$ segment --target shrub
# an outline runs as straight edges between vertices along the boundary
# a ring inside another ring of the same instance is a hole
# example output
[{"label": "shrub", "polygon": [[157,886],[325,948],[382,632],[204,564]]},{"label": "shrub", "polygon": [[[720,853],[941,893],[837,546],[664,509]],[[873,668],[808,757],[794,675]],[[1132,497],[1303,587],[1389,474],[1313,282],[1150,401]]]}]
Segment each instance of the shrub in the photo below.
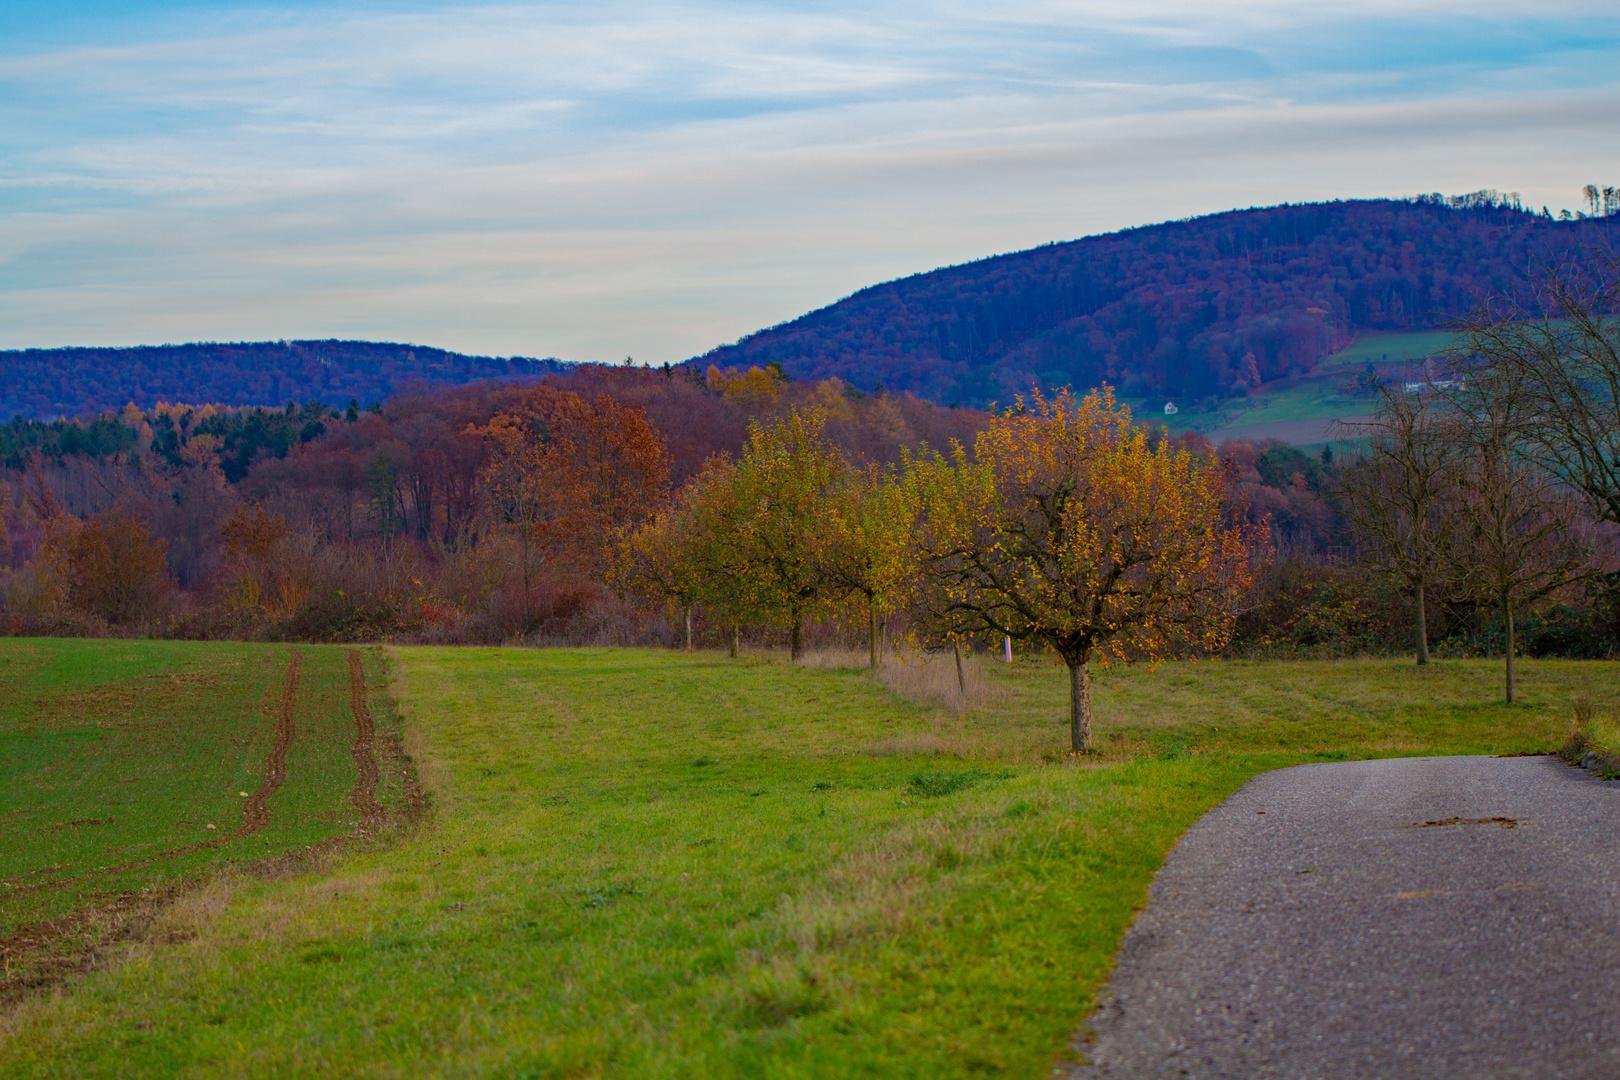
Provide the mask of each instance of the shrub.
[{"label": "shrub", "polygon": [[49,566],[64,584],[63,597],[70,610],[96,617],[115,627],[154,621],[173,584],[167,568],[167,543],[153,537],[145,522],[130,512],[114,507],[78,525],[68,518],[54,526],[44,543],[44,556]]}]

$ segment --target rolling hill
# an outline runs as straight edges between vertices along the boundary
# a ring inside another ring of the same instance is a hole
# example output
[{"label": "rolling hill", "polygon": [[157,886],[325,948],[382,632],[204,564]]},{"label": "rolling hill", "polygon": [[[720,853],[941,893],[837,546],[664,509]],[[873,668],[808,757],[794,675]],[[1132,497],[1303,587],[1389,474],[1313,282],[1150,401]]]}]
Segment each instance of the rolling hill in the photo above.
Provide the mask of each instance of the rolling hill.
[{"label": "rolling hill", "polygon": [[[793,377],[841,379],[858,389],[907,391],[940,404],[981,405],[1038,387],[1112,385],[1139,410],[1162,411],[1167,400],[1178,403],[1170,427],[1313,443],[1327,418],[1354,414],[1363,404],[1344,400],[1345,363],[1395,365],[1434,346],[1433,328],[1470,309],[1480,296],[1515,291],[1531,261],[1584,241],[1614,242],[1617,218],[1557,222],[1484,192],[1468,196],[1300,204],[1229,212],[1041,246],[881,284],[686,362],[702,369],[779,365]],[[0,351],[0,418],[86,415],[159,400],[274,405],[317,399],[336,406],[385,398],[411,381],[456,384],[494,377],[533,378],[570,369],[561,361],[473,356],[408,344],[329,340]]]},{"label": "rolling hill", "polygon": [[1530,261],[1578,241],[1608,238],[1615,219],[1564,222],[1521,210],[1489,191],[1470,196],[1321,203],[1236,211],[1060,243],[937,270],[864,289],[843,300],[690,361],[725,368],[778,363],[796,378],[838,377],[862,389],[906,390],[940,402],[1004,401],[1033,385],[1086,387],[1108,380],[1128,399],[1199,402],[1207,408],[1278,382],[1303,378],[1362,334],[1428,330],[1473,307],[1480,296],[1514,291]]},{"label": "rolling hill", "polygon": [[340,407],[353,398],[362,404],[383,399],[411,381],[460,384],[493,377],[537,377],[569,367],[552,359],[482,357],[405,344],[331,340],[306,340],[247,343],[201,343],[123,348],[61,348],[0,351],[0,417],[48,418],[56,415],[77,416],[121,408],[129,402],[146,409],[161,401],[239,405],[281,405],[315,399]]}]

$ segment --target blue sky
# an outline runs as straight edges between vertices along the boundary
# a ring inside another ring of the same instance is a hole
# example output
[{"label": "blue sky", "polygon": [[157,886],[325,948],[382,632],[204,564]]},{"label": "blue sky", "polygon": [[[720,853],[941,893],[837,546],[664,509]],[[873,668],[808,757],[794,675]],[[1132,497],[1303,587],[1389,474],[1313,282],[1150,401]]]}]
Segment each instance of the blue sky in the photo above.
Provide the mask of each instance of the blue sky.
[{"label": "blue sky", "polygon": [[600,360],[676,361],[893,277],[1027,246],[1172,218],[1285,201],[1501,189],[1537,205],[1577,208],[1583,183],[1620,183],[1620,12],[1612,3],[1292,2],[724,3],[187,5],[144,0],[97,4],[0,0],[0,347],[339,336],[410,341],[468,351]]}]

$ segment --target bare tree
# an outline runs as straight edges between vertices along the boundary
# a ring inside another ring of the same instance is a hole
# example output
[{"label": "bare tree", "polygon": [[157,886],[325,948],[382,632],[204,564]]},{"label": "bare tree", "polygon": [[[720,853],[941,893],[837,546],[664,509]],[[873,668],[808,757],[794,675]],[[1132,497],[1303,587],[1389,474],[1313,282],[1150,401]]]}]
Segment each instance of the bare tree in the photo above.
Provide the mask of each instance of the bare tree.
[{"label": "bare tree", "polygon": [[1441,504],[1456,483],[1457,445],[1454,419],[1440,399],[1376,383],[1380,398],[1375,415],[1369,422],[1336,424],[1341,438],[1352,441],[1354,457],[1338,469],[1336,488],[1358,545],[1358,554],[1396,579],[1414,600],[1416,608],[1415,661],[1421,666],[1429,660],[1426,602],[1427,591],[1444,573],[1453,518]]},{"label": "bare tree", "polygon": [[1593,569],[1594,531],[1579,495],[1524,453],[1517,406],[1521,403],[1505,385],[1474,387],[1460,432],[1456,494],[1440,512],[1454,514],[1454,541],[1446,547],[1455,577],[1482,601],[1492,604],[1500,614],[1505,636],[1505,701],[1515,701],[1516,615],[1531,604],[1586,577]]},{"label": "bare tree", "polygon": [[1529,295],[1522,300],[1492,299],[1455,325],[1461,334],[1447,361],[1466,384],[1448,395],[1469,414],[1484,414],[1486,398],[1498,399],[1497,410],[1510,398],[1516,436],[1509,448],[1586,495],[1599,517],[1620,525],[1620,255],[1608,247],[1574,247],[1558,258],[1532,265]]}]

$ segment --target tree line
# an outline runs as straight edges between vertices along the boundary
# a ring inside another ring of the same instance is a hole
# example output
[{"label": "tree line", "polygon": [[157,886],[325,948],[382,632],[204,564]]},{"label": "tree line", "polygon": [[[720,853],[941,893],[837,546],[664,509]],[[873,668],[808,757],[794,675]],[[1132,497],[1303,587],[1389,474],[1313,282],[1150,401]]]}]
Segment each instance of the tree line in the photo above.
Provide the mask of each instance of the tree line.
[{"label": "tree line", "polygon": [[1378,385],[1379,409],[1369,422],[1341,426],[1356,454],[1337,480],[1358,555],[1395,579],[1415,603],[1415,658],[1420,665],[1429,661],[1428,597],[1436,590],[1464,593],[1497,611],[1504,640],[1506,701],[1513,702],[1517,618],[1549,596],[1583,590],[1612,606],[1620,576],[1615,544],[1620,523],[1620,258],[1611,247],[1586,247],[1532,264],[1529,291],[1488,301],[1457,323],[1458,339],[1435,373],[1415,383]]},{"label": "tree line", "polygon": [[45,348],[0,350],[0,414],[40,419],[115,411],[131,401],[148,408],[159,400],[232,403],[322,400],[340,405],[352,398],[364,405],[380,402],[417,379],[456,384],[497,377],[534,379],[566,370],[568,366],[554,359],[473,356],[417,345],[331,339],[253,342],[204,342],[159,346]]},{"label": "tree line", "polygon": [[[631,641],[646,633],[637,615],[616,607],[603,582],[617,531],[653,512],[713,456],[736,453],[748,437],[748,423],[814,407],[824,417],[824,431],[852,461],[895,462],[909,446],[970,437],[988,418],[976,410],[944,409],[905,395],[866,395],[834,381],[796,384],[769,370],[702,373],[599,365],[560,372],[541,383],[489,381],[458,387],[419,385],[376,404],[339,410],[314,401],[281,409],[159,403],[68,421],[15,421],[0,428],[0,621],[10,633],[158,632],[192,636],[346,638],[404,635],[441,640],[508,641],[545,633],[594,633]],[[86,582],[104,580],[97,558],[150,569],[152,581],[121,600]],[[120,544],[133,536],[162,557],[143,560],[99,546],[105,522]],[[600,620],[592,631],[563,624],[588,616]]]},{"label": "tree line", "polygon": [[1079,399],[1067,390],[1049,398],[1038,393],[995,416],[971,445],[907,453],[898,467],[858,466],[827,440],[820,411],[796,411],[770,424],[755,424],[738,458],[715,458],[654,518],[625,536],[614,576],[623,589],[669,599],[682,607],[690,649],[690,609],[703,603],[732,624],[772,620],[788,625],[791,656],[801,656],[805,621],[853,602],[865,611],[871,665],[879,664],[881,620],[900,613],[923,648],[958,647],[965,640],[1005,639],[1056,653],[1070,671],[1072,750],[1091,749],[1090,669],[1093,659],[1159,658],[1181,649],[1217,649],[1225,644],[1265,537],[1233,510],[1230,475],[1217,457],[1199,456],[1169,439],[1151,440],[1106,386]]}]

